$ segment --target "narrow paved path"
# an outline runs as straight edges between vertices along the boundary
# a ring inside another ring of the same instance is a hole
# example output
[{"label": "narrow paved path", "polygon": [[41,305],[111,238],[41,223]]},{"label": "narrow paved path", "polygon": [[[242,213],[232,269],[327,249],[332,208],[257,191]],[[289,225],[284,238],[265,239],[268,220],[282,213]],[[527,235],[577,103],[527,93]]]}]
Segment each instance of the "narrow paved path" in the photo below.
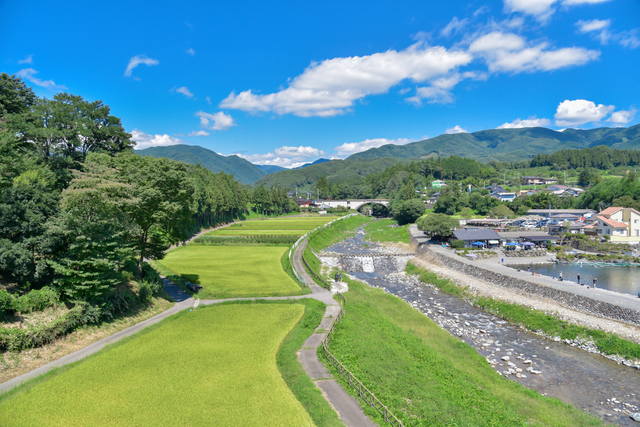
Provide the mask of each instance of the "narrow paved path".
[{"label": "narrow paved path", "polygon": [[[344,390],[326,369],[317,356],[317,349],[321,344],[332,321],[337,315],[340,309],[339,304],[335,301],[331,292],[317,285],[313,279],[307,272],[302,261],[302,254],[308,245],[305,239],[297,248],[293,256],[294,267],[311,289],[312,293],[305,295],[277,297],[235,298],[208,300],[201,300],[200,305],[209,305],[227,301],[256,300],[280,300],[310,298],[326,303],[327,307],[323,320],[314,333],[305,342],[299,356],[302,365],[307,373],[319,388],[323,391],[323,395],[338,414],[347,427],[371,427],[375,426],[359,407],[358,402]],[[194,306],[196,300],[163,276],[164,290],[177,302],[173,307],[153,317],[90,345],[84,348],[0,385],[0,395],[24,382],[46,373],[51,370],[80,360],[99,351],[106,346],[138,332],[180,311]],[[206,230],[203,234],[211,230]]]}]

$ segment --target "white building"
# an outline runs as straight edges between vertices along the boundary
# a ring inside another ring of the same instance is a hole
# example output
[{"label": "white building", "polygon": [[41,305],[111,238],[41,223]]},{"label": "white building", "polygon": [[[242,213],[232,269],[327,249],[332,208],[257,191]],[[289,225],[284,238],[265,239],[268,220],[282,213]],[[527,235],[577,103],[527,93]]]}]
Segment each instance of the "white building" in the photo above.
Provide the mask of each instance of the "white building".
[{"label": "white building", "polygon": [[617,243],[640,244],[640,213],[634,209],[630,208],[614,207],[610,207],[597,214],[597,232],[599,236],[610,236],[611,243]]}]

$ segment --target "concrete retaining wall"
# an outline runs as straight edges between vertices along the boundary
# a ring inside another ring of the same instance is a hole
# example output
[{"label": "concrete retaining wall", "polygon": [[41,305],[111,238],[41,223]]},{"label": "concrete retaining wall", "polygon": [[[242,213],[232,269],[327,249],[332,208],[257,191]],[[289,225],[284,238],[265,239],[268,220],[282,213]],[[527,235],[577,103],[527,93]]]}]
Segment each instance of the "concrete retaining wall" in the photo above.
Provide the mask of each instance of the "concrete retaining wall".
[{"label": "concrete retaining wall", "polygon": [[505,288],[521,291],[530,294],[552,299],[568,308],[610,319],[640,325],[640,313],[637,311],[587,297],[556,289],[535,283],[494,272],[433,251],[429,251],[427,244],[419,244],[414,238],[414,243],[418,244],[417,253],[421,254],[428,251],[443,265],[454,270]]}]

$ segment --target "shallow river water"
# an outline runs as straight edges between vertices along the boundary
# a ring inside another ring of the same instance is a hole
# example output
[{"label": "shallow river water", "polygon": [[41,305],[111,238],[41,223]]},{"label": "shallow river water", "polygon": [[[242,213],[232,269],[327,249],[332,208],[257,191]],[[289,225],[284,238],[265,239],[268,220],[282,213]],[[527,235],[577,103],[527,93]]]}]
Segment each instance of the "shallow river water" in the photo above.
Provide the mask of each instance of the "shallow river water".
[{"label": "shallow river water", "polygon": [[[360,231],[356,236],[328,248],[326,252],[352,256],[345,258],[321,256],[323,263],[340,267],[354,277],[402,298],[455,336],[473,346],[502,375],[542,394],[560,399],[597,416],[610,423],[627,426],[640,426],[628,417],[628,412],[639,412],[640,402],[640,370],[624,366],[599,355],[590,353],[562,342],[553,341],[510,325],[505,321],[481,310],[455,297],[439,292],[436,288],[422,284],[414,277],[408,277],[404,274],[402,264],[410,257],[390,256],[389,249],[364,241],[364,233]],[[363,260],[368,255],[374,259]]]}]

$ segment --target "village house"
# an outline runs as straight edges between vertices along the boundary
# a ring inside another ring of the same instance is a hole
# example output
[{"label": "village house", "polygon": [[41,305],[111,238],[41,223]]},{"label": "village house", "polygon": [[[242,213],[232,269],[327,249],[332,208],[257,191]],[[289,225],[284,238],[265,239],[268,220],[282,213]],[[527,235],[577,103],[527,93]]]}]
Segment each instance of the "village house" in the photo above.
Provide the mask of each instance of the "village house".
[{"label": "village house", "polygon": [[431,183],[432,188],[442,188],[446,187],[446,185],[445,181],[441,180],[436,180]]},{"label": "village house", "polygon": [[610,207],[597,214],[597,232],[599,236],[609,236],[612,243],[640,244],[640,212],[632,208],[614,207]]},{"label": "village house", "polygon": [[556,178],[548,178],[532,176],[524,176],[522,177],[524,185],[546,185],[558,183]]}]

